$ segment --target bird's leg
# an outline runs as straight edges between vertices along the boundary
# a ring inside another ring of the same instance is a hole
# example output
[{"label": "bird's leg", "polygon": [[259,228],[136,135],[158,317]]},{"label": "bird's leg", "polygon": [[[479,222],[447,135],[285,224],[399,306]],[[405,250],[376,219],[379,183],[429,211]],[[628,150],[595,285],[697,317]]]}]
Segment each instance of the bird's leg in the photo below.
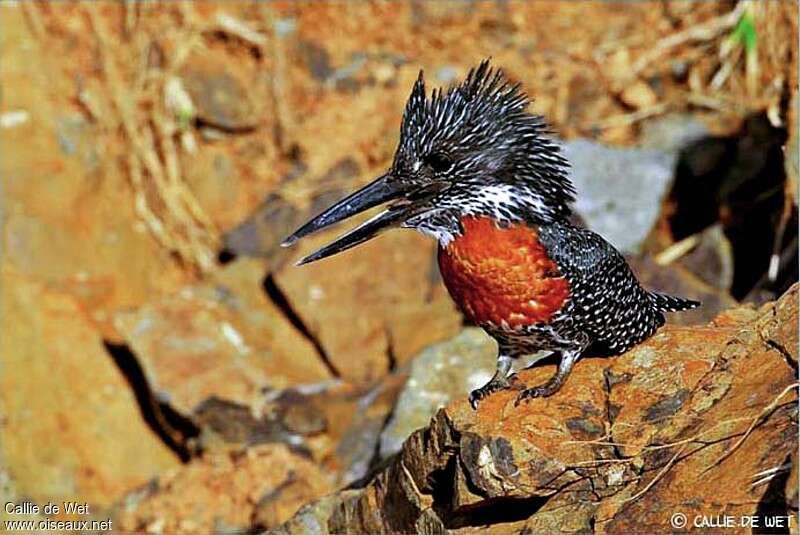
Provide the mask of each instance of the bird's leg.
[{"label": "bird's leg", "polygon": [[513,381],[507,376],[512,366],[512,357],[500,351],[497,358],[497,365],[495,373],[488,383],[481,387],[471,392],[469,398],[470,403],[473,409],[477,409],[478,403],[491,393],[511,387]]},{"label": "bird's leg", "polygon": [[527,399],[539,397],[548,397],[556,393],[562,387],[570,373],[575,363],[582,354],[584,347],[575,349],[565,350],[561,352],[561,357],[556,374],[545,383],[536,387],[528,388],[521,391],[518,396],[515,405]]}]

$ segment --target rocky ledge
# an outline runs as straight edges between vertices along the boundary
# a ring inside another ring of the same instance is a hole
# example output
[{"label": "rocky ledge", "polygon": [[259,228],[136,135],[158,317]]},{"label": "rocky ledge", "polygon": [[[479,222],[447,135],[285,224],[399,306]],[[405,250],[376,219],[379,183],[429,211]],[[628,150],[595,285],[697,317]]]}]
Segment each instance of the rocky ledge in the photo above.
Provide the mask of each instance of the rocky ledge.
[{"label": "rocky ledge", "polygon": [[[335,493],[301,508],[295,516],[268,533],[455,533],[481,531],[489,533],[599,532],[678,532],[705,520],[704,531],[715,531],[713,521],[721,516],[757,515],[762,519],[791,514],[797,530],[797,284],[778,301],[755,309],[736,307],[702,327],[667,326],[654,337],[625,354],[612,359],[588,358],[578,363],[565,387],[554,396],[514,407],[515,392],[495,393],[474,412],[463,398],[438,411],[427,427],[414,432],[378,472],[358,486]],[[523,371],[520,379],[529,384],[545,380],[553,371],[552,365]]]}]

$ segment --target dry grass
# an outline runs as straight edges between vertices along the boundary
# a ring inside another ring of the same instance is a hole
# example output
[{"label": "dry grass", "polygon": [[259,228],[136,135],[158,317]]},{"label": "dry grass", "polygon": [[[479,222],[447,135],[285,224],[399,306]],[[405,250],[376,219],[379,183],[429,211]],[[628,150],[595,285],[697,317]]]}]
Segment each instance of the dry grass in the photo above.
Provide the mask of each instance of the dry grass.
[{"label": "dry grass", "polygon": [[[175,141],[180,133],[175,118],[167,110],[164,96],[166,80],[176,71],[193,46],[197,46],[197,32],[191,27],[179,30],[175,40],[180,43],[170,62],[158,69],[147,68],[143,58],[134,58],[126,67],[138,66],[137,79],[141,82],[131,87],[117,65],[118,58],[113,56],[111,51],[116,50],[106,22],[95,7],[83,7],[99,45],[105,83],[116,115],[99,118],[109,122],[109,130],[121,129],[130,148],[127,157],[127,165],[134,197],[134,206],[137,214],[160,244],[177,255],[181,261],[202,273],[208,272],[214,268],[219,238],[217,230],[183,179]],[[145,42],[132,50],[146,50]]]}]

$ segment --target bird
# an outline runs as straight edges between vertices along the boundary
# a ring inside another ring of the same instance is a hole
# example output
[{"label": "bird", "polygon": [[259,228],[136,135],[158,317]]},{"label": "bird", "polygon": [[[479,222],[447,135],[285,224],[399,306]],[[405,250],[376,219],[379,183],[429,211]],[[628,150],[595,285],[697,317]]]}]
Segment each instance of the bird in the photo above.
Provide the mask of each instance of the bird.
[{"label": "bird", "polygon": [[[689,310],[701,303],[644,289],[620,252],[600,235],[575,223],[571,206],[577,196],[565,157],[544,118],[527,110],[532,102],[519,83],[513,83],[487,59],[471,69],[462,82],[427,93],[422,69],[403,111],[398,145],[388,171],[314,217],[281,242],[287,248],[303,237],[379,205],[385,206],[378,214],[297,262],[300,266],[344,251],[393,228],[413,229],[438,241],[438,264],[445,287],[465,317],[497,341],[496,371],[488,383],[470,392],[469,401],[474,409],[493,392],[512,388],[518,391],[515,404],[555,394],[564,384],[577,360],[590,349],[611,356],[620,354],[653,335],[665,322],[664,313]],[[559,359],[556,373],[540,386],[519,385],[512,365],[522,357],[553,354]]]}]

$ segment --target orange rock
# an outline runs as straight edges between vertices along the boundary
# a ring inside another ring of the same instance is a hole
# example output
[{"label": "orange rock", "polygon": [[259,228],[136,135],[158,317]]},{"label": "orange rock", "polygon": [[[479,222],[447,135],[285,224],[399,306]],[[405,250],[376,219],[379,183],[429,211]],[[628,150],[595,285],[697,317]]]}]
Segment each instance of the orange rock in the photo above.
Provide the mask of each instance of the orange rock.
[{"label": "orange rock", "polygon": [[255,528],[273,527],[290,518],[303,503],[317,498],[331,491],[330,477],[308,460],[293,454],[284,445],[262,445],[238,452],[216,452],[194,460],[188,464],[165,473],[148,489],[128,497],[114,525],[123,532],[169,533],[212,533],[235,529],[249,531]]},{"label": "orange rock", "polygon": [[[131,187],[113,147],[115,137],[87,117],[76,104],[76,76],[89,84],[82,73],[71,71],[57,58],[66,56],[32,34],[23,9],[11,8],[3,12],[5,30],[0,37],[5,62],[3,109],[27,110],[30,118],[26,123],[2,130],[3,144],[12,147],[0,161],[4,201],[3,249],[15,251],[3,257],[4,263],[75,297],[107,339],[117,337],[109,319],[116,308],[139,305],[154,294],[178,287],[190,278],[175,261],[170,252],[162,248],[137,221]],[[87,50],[74,41],[69,55],[72,61],[79,61]],[[72,38],[77,35],[63,28]]]},{"label": "orange rock", "polygon": [[2,270],[2,317],[13,320],[3,322],[0,334],[0,400],[3,416],[0,426],[2,459],[19,494],[40,505],[61,500],[88,501],[96,514],[124,492],[141,485],[157,474],[178,464],[178,459],[151,430],[143,420],[133,391],[105,348],[100,337],[73,299],[7,267]]},{"label": "orange rock", "polygon": [[164,396],[175,409],[188,416],[200,402],[214,396],[256,408],[262,403],[265,389],[279,389],[298,384],[318,382],[331,379],[331,375],[312,344],[296,330],[278,307],[267,299],[261,286],[265,268],[260,261],[243,259],[227,266],[214,276],[211,284],[186,287],[177,295],[156,300],[134,311],[117,313],[115,325],[139,360],[153,390]]},{"label": "orange rock", "polygon": [[[320,262],[298,267],[287,265],[278,272],[275,279],[308,329],[316,336],[341,377],[355,382],[368,382],[385,374],[393,364],[403,364],[426,346],[455,334],[460,328],[461,318],[439,280],[434,254],[435,244],[412,231],[398,229],[355,249]],[[297,256],[309,253],[342,229],[336,229],[303,242],[296,252]]]},{"label": "orange rock", "polygon": [[[773,494],[768,488],[784,488],[790,474],[790,455],[798,450],[796,382],[798,288],[797,284],[778,301],[765,307],[758,318],[728,315],[727,326],[665,327],[654,337],[621,356],[609,359],[587,358],[577,364],[565,386],[553,396],[514,407],[515,391],[496,392],[473,411],[464,398],[439,411],[429,426],[412,434],[397,457],[362,490],[337,494],[303,508],[295,518],[270,533],[300,533],[303,525],[322,526],[321,533],[442,532],[468,533],[480,526],[489,533],[570,532],[596,531],[602,533],[673,533],[672,515],[683,512],[691,523],[697,517],[757,515],[764,526],[765,516],[785,513],[792,495]],[[520,372],[520,380],[529,384],[541,382],[553,373],[551,365]],[[738,528],[724,531],[737,533],[751,530]]]}]

